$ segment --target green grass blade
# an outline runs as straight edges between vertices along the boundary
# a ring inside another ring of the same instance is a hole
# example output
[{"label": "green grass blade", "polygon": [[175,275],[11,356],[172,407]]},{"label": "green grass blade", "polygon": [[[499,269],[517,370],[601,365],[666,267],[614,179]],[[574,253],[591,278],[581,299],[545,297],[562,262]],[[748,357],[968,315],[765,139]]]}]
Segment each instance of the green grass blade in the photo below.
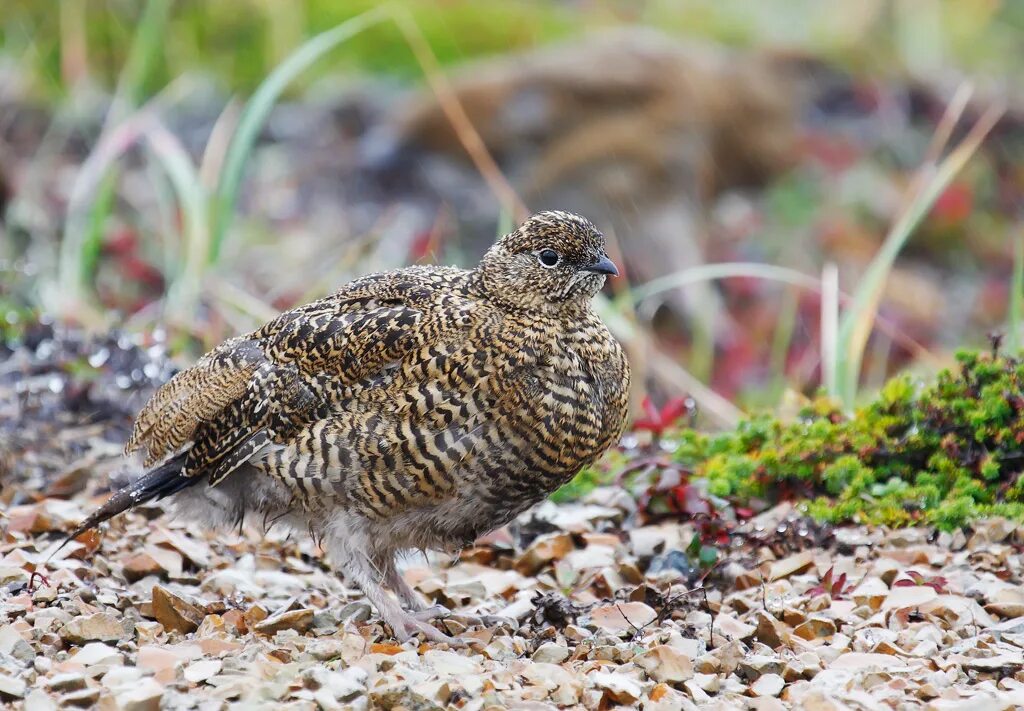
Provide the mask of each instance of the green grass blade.
[{"label": "green grass blade", "polygon": [[179,262],[180,269],[172,277],[167,297],[168,310],[174,319],[181,321],[192,317],[198,300],[208,247],[209,201],[197,168],[182,143],[159,122],[154,122],[146,133],[146,142],[153,155],[168,177],[173,187],[183,216],[184,230],[183,258]]},{"label": "green grass blade", "polygon": [[796,329],[799,303],[799,294],[795,287],[788,287],[784,293],[778,311],[778,317],[773,335],[770,353],[770,371],[773,377],[773,383],[771,389],[771,401],[776,402],[786,388],[787,376],[787,359],[792,347],[793,337]]},{"label": "green grass blade", "polygon": [[1014,260],[1009,307],[1009,322],[1008,326],[1010,351],[1015,354],[1020,352],[1021,346],[1021,336],[1022,320],[1024,316],[1024,231],[1017,234],[1014,243]]},{"label": "green grass blade", "polygon": [[153,75],[158,58],[164,50],[165,33],[168,23],[171,6],[170,0],[148,0],[139,19],[124,67],[119,77],[115,102],[107,122],[117,122],[125,112],[134,109],[145,99],[146,86]]},{"label": "green grass blade", "polygon": [[837,381],[838,333],[840,295],[838,269],[835,263],[827,262],[823,269],[821,282],[822,286],[820,326],[821,331],[820,338],[822,386],[829,397],[838,398],[839,394]]},{"label": "green grass blade", "polygon": [[821,287],[819,279],[790,268],[751,262],[725,262],[697,266],[655,279],[634,288],[624,294],[635,306],[652,297],[665,292],[701,282],[740,277],[756,278],[780,282],[817,291]]},{"label": "green grass blade", "polygon": [[259,134],[275,104],[289,84],[327,53],[354,36],[391,17],[390,6],[380,5],[310,39],[291,54],[264,80],[244,107],[236,130],[231,139],[216,191],[211,239],[208,258],[212,263],[219,258],[225,236],[231,225],[245,168]]},{"label": "green grass blade", "polygon": [[839,331],[837,361],[838,365],[837,382],[844,405],[852,409],[857,392],[864,349],[875,319],[883,290],[896,259],[911,235],[927,214],[937,199],[977,150],[1002,113],[1002,109],[994,108],[986,112],[978,121],[969,134],[937,167],[913,197],[886,237],[881,248],[869,265],[854,295],[853,302],[842,318]]}]

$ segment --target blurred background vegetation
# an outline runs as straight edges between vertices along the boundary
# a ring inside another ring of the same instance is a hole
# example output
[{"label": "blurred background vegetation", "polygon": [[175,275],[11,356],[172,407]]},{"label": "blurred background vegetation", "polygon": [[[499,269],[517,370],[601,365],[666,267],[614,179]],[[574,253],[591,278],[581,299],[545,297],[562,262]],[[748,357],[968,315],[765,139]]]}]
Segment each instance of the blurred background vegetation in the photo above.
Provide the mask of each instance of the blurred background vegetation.
[{"label": "blurred background vegetation", "polygon": [[162,332],[183,357],[366,272],[417,262],[470,263],[526,209],[561,207],[587,213],[608,235],[629,279],[613,286],[600,308],[628,347],[645,391],[658,400],[692,395],[711,424],[732,424],[742,407],[776,406],[823,388],[850,405],[902,368],[937,369],[958,346],[981,346],[992,329],[1005,332],[1014,348],[1020,335],[1024,126],[1021,111],[1024,5],[1008,0],[851,0],[847,2],[688,0],[544,2],[421,0],[394,3],[257,0],[211,3],[194,1],[6,0],[0,20],[0,327],[13,343],[40,317],[93,329],[123,328],[143,339]]}]

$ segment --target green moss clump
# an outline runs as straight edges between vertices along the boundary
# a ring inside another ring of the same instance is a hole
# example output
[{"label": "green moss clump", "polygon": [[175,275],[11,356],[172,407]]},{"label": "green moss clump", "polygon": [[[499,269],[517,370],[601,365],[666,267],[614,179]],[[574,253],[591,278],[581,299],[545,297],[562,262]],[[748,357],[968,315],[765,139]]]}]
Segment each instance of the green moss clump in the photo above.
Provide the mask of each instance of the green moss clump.
[{"label": "green moss clump", "polygon": [[738,503],[806,500],[809,513],[822,520],[896,525],[931,524],[948,531],[978,517],[1000,515],[1024,521],[1024,360],[1001,355],[966,352],[957,355],[958,368],[942,372],[934,383],[924,385],[907,376],[896,377],[883,388],[876,400],[848,417],[829,399],[817,398],[792,422],[783,422],[763,414],[741,423],[734,431],[715,435],[685,432],[674,455],[677,461],[708,481],[708,493]]}]

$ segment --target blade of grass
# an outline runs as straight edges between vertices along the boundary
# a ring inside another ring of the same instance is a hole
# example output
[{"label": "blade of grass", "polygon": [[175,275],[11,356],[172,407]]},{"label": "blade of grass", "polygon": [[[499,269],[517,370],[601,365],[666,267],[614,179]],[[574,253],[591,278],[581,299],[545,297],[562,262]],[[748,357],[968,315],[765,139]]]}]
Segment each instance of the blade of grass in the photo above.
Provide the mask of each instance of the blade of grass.
[{"label": "blade of grass", "polygon": [[198,303],[202,273],[205,266],[208,247],[209,201],[197,168],[181,142],[158,121],[154,120],[146,130],[145,136],[148,147],[168,176],[175,191],[184,223],[184,243],[181,250],[180,269],[173,276],[167,292],[167,309],[173,322],[183,323],[193,316]]},{"label": "blade of grass", "polygon": [[87,307],[91,300],[88,293],[89,270],[88,255],[97,249],[96,229],[89,229],[106,216],[97,214],[96,205],[104,203],[104,195],[96,196],[96,190],[106,181],[109,169],[119,157],[133,146],[142,134],[146,125],[151,119],[151,112],[144,109],[134,114],[110,131],[101,136],[96,146],[80,167],[71,190],[60,248],[56,278],[49,306],[62,315],[73,315],[76,310]]},{"label": "blade of grass", "polygon": [[1021,329],[1024,324],[1022,320],[1024,316],[1024,231],[1019,230],[1014,241],[1014,259],[1009,308],[1008,330],[1009,334],[1009,346],[1011,353],[1018,354],[1021,348]]},{"label": "blade of grass", "polygon": [[288,85],[323,56],[352,37],[392,16],[388,5],[380,5],[312,38],[289,55],[261,84],[242,110],[237,127],[230,140],[215,194],[214,210],[208,261],[215,262],[220,255],[225,237],[235,213],[243,173],[257,139],[272,109]]},{"label": "blade of grass", "polygon": [[837,264],[830,262],[824,266],[822,273],[822,286],[820,323],[821,333],[820,338],[822,387],[830,397],[838,398],[837,375],[839,304],[840,291]]},{"label": "blade of grass", "polygon": [[915,229],[927,215],[935,201],[978,149],[1003,112],[1002,106],[992,106],[984,113],[963,140],[935,169],[897,219],[878,252],[869,265],[854,296],[852,307],[844,314],[840,327],[839,336],[837,379],[842,401],[847,408],[852,408],[856,397],[865,345],[872,329],[886,281],[898,255]]},{"label": "blade of grass", "polygon": [[773,335],[770,353],[770,368],[773,375],[774,383],[771,389],[773,401],[777,401],[786,386],[786,369],[788,356],[790,351],[797,321],[799,302],[799,295],[797,289],[791,286],[784,291],[778,313],[778,317]]},{"label": "blade of grass", "polygon": [[623,296],[637,306],[647,299],[664,292],[697,283],[730,278],[748,277],[780,282],[816,291],[820,289],[820,284],[818,279],[792,268],[751,262],[723,262],[700,265],[658,278],[633,288]]},{"label": "blade of grass", "polygon": [[[853,297],[839,290],[837,272],[834,287],[825,280],[821,280],[794,269],[772,265],[748,262],[725,262],[697,266],[655,279],[633,288],[615,300],[618,311],[623,311],[620,301],[636,308],[645,300],[669,290],[704,281],[742,277],[754,278],[783,283],[823,294],[823,301],[829,300],[829,290],[834,290],[835,302],[830,308],[834,314],[838,314],[839,304],[852,304]],[[943,361],[922,345],[902,332],[900,328],[884,318],[877,318],[873,325],[915,356],[929,361],[935,365],[941,365]],[[825,333],[823,342],[837,348],[838,337]],[[837,355],[828,362],[837,363]]]},{"label": "blade of grass", "polygon": [[412,50],[442,110],[477,169],[501,204],[502,208],[519,221],[526,218],[529,212],[525,204],[508,181],[487,148],[481,136],[476,130],[441,68],[439,63],[423,33],[407,9],[391,5],[386,8]]},{"label": "blade of grass", "polygon": [[145,85],[149,81],[158,57],[164,50],[165,31],[167,27],[171,6],[170,0],[147,0],[145,6],[136,26],[125,64],[119,76],[114,100],[105,122],[105,127],[119,122],[124,115],[139,105],[144,99]]}]

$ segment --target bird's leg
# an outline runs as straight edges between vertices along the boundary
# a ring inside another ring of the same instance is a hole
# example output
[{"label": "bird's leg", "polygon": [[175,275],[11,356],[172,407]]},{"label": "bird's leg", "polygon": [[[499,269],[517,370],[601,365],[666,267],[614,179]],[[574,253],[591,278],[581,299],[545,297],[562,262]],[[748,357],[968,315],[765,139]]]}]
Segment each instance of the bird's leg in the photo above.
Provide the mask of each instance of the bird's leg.
[{"label": "bird's leg", "polygon": [[394,591],[415,619],[425,621],[447,618],[455,614],[461,619],[469,624],[484,627],[508,626],[514,629],[518,627],[517,621],[510,618],[495,615],[456,613],[443,605],[437,604],[430,606],[425,605],[421,597],[405,580],[397,568],[393,556],[382,556],[375,559],[376,566],[383,574],[384,585]]},{"label": "bird's leg", "polygon": [[446,617],[450,615],[451,611],[443,605],[438,604],[430,606],[425,604],[420,594],[415,591],[405,580],[397,568],[393,556],[388,556],[377,559],[377,567],[382,571],[384,585],[394,591],[411,615],[418,620],[425,621]]},{"label": "bird's leg", "polygon": [[[386,580],[390,577],[387,568],[381,572],[366,555],[356,554],[349,561],[344,573],[359,587],[377,610],[381,617],[392,629],[396,637],[401,641],[405,641],[418,633],[423,633],[428,640],[453,644],[457,642],[428,623],[405,611],[396,599],[392,598],[381,584],[382,579]],[[393,570],[393,561],[390,567]]]}]

